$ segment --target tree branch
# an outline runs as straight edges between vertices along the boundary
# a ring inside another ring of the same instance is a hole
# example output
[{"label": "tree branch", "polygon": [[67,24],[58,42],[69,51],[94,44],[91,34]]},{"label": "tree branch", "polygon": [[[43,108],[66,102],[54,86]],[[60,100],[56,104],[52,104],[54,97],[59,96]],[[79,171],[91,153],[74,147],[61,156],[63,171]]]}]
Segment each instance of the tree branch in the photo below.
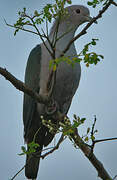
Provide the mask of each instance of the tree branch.
[{"label": "tree branch", "polygon": [[25,164],[12,178],[9,180],[14,180],[19,173],[25,168]]},{"label": "tree branch", "polygon": [[113,1],[112,0],[112,4],[116,6],[117,6],[117,3]]},{"label": "tree branch", "polygon": [[23,82],[19,80],[10,73],[4,68],[0,67],[0,74],[6,78],[6,80],[10,81],[13,86],[17,88],[15,89],[17,89],[27,94],[33,98],[38,102],[43,104],[47,104],[49,100],[48,96],[39,95],[39,94],[35,92],[24,84]]},{"label": "tree branch", "polygon": [[117,140],[117,137],[113,138],[108,138],[96,140],[94,140],[94,144],[101,142],[110,141]]},{"label": "tree branch", "polygon": [[62,134],[58,142],[54,148],[48,152],[42,155],[41,156],[42,160],[43,159],[47,156],[52,153],[59,148],[60,145],[65,139],[64,135]]},{"label": "tree branch", "polygon": [[[38,33],[34,31],[22,28],[18,27],[18,30],[19,29],[26,32],[32,33],[38,35]],[[17,29],[17,27],[14,27],[14,25],[8,24],[4,18],[4,20],[6,25],[13,28]],[[30,25],[31,27],[31,24]]]},{"label": "tree branch", "polygon": [[84,142],[80,136],[79,135],[77,129],[75,129],[74,133],[71,134],[71,136],[75,143],[81,150],[91,163],[95,168],[97,170],[98,174],[98,176],[104,180],[112,180],[112,179],[105,169],[103,165],[97,158],[94,154],[95,153],[91,152],[91,148],[86,144]]}]

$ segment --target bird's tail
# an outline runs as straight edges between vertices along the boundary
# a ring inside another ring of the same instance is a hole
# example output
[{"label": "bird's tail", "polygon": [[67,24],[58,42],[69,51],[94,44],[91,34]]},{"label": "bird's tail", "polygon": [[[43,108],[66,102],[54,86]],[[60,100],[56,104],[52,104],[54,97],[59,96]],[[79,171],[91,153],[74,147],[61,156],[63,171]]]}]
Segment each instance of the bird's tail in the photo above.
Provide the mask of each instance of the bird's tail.
[{"label": "bird's tail", "polygon": [[26,159],[25,172],[25,176],[29,179],[36,179],[37,177],[39,167],[40,157],[42,149],[42,147],[39,147],[35,154],[31,155],[27,155]]}]

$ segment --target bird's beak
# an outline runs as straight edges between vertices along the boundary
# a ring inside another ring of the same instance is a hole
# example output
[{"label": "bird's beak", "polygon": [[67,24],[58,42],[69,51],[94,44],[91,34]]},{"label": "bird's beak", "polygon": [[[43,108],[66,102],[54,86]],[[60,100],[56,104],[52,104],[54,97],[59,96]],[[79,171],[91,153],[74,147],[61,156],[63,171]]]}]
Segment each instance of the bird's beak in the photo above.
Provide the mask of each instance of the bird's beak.
[{"label": "bird's beak", "polygon": [[86,16],[87,23],[88,22],[90,22],[93,18],[90,16]]},{"label": "bird's beak", "polygon": [[[86,18],[87,22],[91,22],[92,19],[94,19],[90,16],[86,16]],[[94,22],[97,24],[97,21]]]}]

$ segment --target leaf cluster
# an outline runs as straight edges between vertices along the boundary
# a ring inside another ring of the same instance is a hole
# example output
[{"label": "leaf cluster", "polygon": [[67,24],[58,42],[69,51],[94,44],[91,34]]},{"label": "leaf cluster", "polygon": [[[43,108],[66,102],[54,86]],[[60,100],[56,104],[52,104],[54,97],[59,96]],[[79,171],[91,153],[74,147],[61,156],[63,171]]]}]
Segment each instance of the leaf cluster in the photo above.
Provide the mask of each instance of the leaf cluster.
[{"label": "leaf cluster", "polygon": [[62,0],[64,1],[60,0],[55,0],[56,3],[54,4],[47,4],[43,9],[43,19],[47,19],[50,23],[51,22],[53,17],[54,19],[60,15],[61,14],[62,16],[65,12],[65,11],[64,7],[65,3],[71,4],[71,0],[67,1],[69,0]]},{"label": "leaf cluster", "polygon": [[14,25],[15,29],[14,36],[15,36],[17,32],[21,29],[24,29],[22,28],[26,25],[31,25],[29,20],[27,20],[25,19],[26,7],[25,9],[24,7],[22,12],[19,11],[18,13],[19,17],[15,24]]},{"label": "leaf cluster", "polygon": [[53,4],[46,4],[46,5],[41,12],[40,12],[36,10],[35,10],[33,15],[29,15],[27,12],[26,8],[24,6],[23,10],[18,12],[19,17],[15,24],[14,25],[15,30],[14,34],[15,36],[17,32],[21,29],[23,30],[25,26],[29,25],[34,27],[34,25],[39,25],[43,23],[45,19],[46,21],[51,23],[51,22],[53,18],[56,19],[56,17],[60,16],[60,15],[62,16],[65,12],[65,11],[64,7],[65,3],[71,4],[71,1],[65,0],[63,1],[59,0],[54,1],[57,3]]},{"label": "leaf cluster", "polygon": [[83,124],[86,119],[85,118],[81,118],[78,116],[74,115],[73,123],[71,123],[68,117],[65,117],[64,120],[65,121],[59,122],[60,127],[59,128],[59,132],[62,132],[64,136],[66,136],[70,137],[71,134],[74,133],[75,129],[77,128],[82,124]]},{"label": "leaf cluster", "polygon": [[107,4],[109,0],[91,0],[93,1],[88,1],[87,3],[88,5],[93,7],[94,8],[101,3],[103,3],[103,5],[106,5]]},{"label": "leaf cluster", "polygon": [[53,71],[56,71],[57,68],[60,63],[63,62],[67,63],[67,64],[72,66],[73,68],[76,62],[77,63],[81,63],[79,62],[83,59],[76,57],[63,56],[58,58],[57,58],[53,60],[50,60],[49,65],[50,70],[52,67]]},{"label": "leaf cluster", "polygon": [[87,129],[87,130],[86,134],[82,136],[82,138],[85,142],[89,142],[90,139],[93,143],[95,140],[95,135],[98,131],[99,130],[95,129],[96,121],[96,116],[95,116],[94,120],[94,124],[93,122],[91,129],[89,126]]},{"label": "leaf cluster", "polygon": [[[35,33],[41,36],[42,41],[44,41],[43,38],[48,38],[48,34],[47,32],[47,36],[43,31],[43,34],[41,34],[37,25],[41,24],[45,19],[47,23],[52,21],[52,18],[56,19],[56,17],[60,17],[66,13],[64,7],[65,3],[71,3],[71,1],[65,0],[55,0],[56,3],[54,4],[47,4],[40,13],[36,10],[35,10],[33,15],[28,15],[26,11],[26,8],[23,8],[23,11],[18,13],[19,14],[19,18],[15,24],[14,23],[15,30],[14,35],[16,35],[16,34],[20,29],[25,30],[29,32]],[[96,65],[100,60],[104,58],[102,55],[98,54],[95,52],[89,52],[89,47],[91,46],[95,46],[98,39],[92,39],[92,41],[84,46],[83,50],[77,55],[75,55],[72,57],[67,57],[64,55],[53,60],[50,60],[49,67],[53,69],[55,72],[58,66],[61,62],[65,62],[73,67],[76,63],[80,63],[82,60],[86,65],[88,68],[90,64],[92,64]],[[93,6],[105,0],[93,0],[92,3]],[[32,27],[36,30],[34,31],[29,31],[23,27],[26,27],[24,26]],[[52,47],[51,41],[50,44]],[[89,4],[91,4],[90,2]],[[46,31],[48,32],[48,30]]]},{"label": "leaf cluster", "polygon": [[92,46],[95,46],[96,45],[96,41],[98,41],[98,39],[92,39],[92,41],[84,46],[83,50],[77,55],[73,56],[75,57],[66,56],[62,56],[57,58],[53,60],[50,60],[49,65],[50,70],[52,67],[53,71],[56,71],[57,68],[60,63],[63,62],[67,63],[67,64],[72,66],[73,68],[76,63],[80,63],[82,60],[86,65],[86,67],[90,67],[88,66],[92,64],[96,65],[99,61],[100,62],[101,59],[104,59],[104,56],[96,53],[97,52],[89,52],[89,48]]},{"label": "leaf cluster", "polygon": [[84,61],[84,62],[88,68],[90,64],[94,64],[95,65],[102,59],[104,59],[103,55],[98,54],[94,52],[89,52],[89,48],[92,46],[95,46],[96,45],[96,41],[98,41],[98,39],[92,39],[92,41],[84,46],[83,50],[81,51],[79,55],[82,56],[83,56],[82,61]]},{"label": "leaf cluster", "polygon": [[82,138],[85,142],[89,142],[90,140],[93,141],[95,140],[95,134],[99,131],[96,129],[93,133],[92,135],[91,130],[91,128],[89,127],[88,126],[86,134],[82,136]]},{"label": "leaf cluster", "polygon": [[26,147],[24,146],[21,147],[22,153],[18,154],[20,155],[24,155],[28,154],[28,155],[33,153],[37,151],[36,150],[39,146],[39,144],[38,144],[33,141],[32,142],[28,144],[28,149],[24,148]]}]

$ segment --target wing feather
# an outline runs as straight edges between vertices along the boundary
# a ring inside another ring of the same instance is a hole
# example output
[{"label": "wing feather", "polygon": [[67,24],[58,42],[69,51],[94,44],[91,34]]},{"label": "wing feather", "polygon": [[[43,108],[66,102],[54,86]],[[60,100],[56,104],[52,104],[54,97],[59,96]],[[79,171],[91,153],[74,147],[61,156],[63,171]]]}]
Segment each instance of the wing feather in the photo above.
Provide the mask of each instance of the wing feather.
[{"label": "wing feather", "polygon": [[[31,52],[28,59],[25,73],[25,83],[28,87],[32,89],[36,92],[39,92],[39,84],[40,78],[39,80],[40,75],[41,61],[41,46],[39,45],[37,45]],[[26,94],[24,94],[23,107],[23,115],[24,131],[24,138],[28,132],[28,131],[30,128],[31,123],[33,119],[34,113],[36,106],[36,101],[32,98]]]}]

